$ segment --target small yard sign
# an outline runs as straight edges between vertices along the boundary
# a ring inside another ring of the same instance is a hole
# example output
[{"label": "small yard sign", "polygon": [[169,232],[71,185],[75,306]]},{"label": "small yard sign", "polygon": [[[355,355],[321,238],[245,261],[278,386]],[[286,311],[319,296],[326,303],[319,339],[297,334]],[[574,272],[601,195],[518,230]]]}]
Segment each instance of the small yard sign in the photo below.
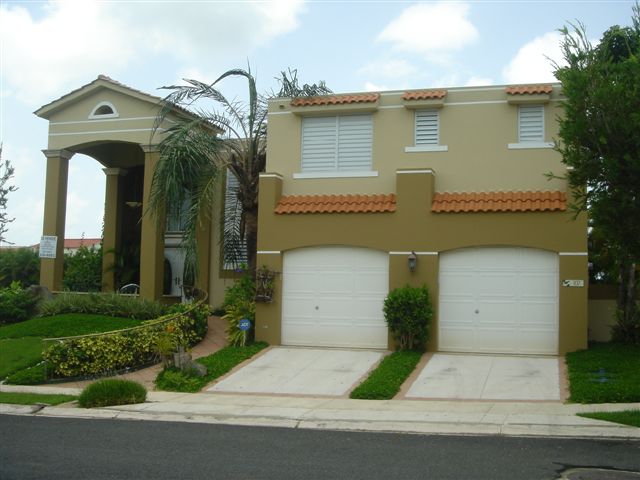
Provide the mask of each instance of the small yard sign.
[{"label": "small yard sign", "polygon": [[39,258],[47,258],[54,259],[56,258],[57,236],[42,236],[41,239],[39,249]]},{"label": "small yard sign", "polygon": [[251,327],[251,321],[248,319],[244,318],[240,320],[239,325],[239,329],[243,331],[248,331]]},{"label": "small yard sign", "polygon": [[563,280],[562,285],[564,287],[584,287],[584,280],[578,279],[566,279],[568,280]]}]

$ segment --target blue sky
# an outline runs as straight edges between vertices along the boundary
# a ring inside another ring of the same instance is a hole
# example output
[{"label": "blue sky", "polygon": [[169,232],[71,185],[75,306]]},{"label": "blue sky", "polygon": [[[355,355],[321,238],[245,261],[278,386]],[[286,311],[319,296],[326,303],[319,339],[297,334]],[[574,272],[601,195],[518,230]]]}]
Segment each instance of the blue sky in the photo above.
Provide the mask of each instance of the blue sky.
[{"label": "blue sky", "polygon": [[[286,67],[297,68],[301,81],[311,83],[323,79],[334,92],[374,91],[411,88],[541,82],[554,80],[547,56],[560,61],[558,28],[576,19],[585,24],[589,37],[596,41],[611,24],[629,25],[634,1],[448,1],[430,2],[350,1],[177,2],[165,1],[110,1],[20,2],[4,0],[0,6],[0,140],[3,144],[3,158],[11,160],[16,170],[14,184],[20,188],[9,196],[8,215],[16,218],[9,228],[8,240],[22,246],[37,243],[42,232],[45,158],[40,150],[47,147],[47,122],[31,113],[40,106],[104,74],[135,88],[162,96],[158,88],[186,77],[209,81],[231,68],[251,66],[262,92],[278,88],[274,78]],[[74,156],[70,165],[66,238],[100,236],[104,196],[104,175],[99,164],[89,157]],[[229,97],[244,95],[244,84],[231,79],[220,87]]]}]

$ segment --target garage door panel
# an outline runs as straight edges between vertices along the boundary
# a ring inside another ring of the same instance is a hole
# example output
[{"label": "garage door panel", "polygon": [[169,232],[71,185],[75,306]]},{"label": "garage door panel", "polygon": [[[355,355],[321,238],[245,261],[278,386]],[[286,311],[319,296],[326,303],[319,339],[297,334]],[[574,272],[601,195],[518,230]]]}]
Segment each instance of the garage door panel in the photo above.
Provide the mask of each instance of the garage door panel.
[{"label": "garage door panel", "polygon": [[491,248],[473,248],[443,253],[440,258],[439,337],[439,349],[447,351],[470,351],[492,353],[557,353],[558,323],[558,254],[531,249],[511,247]]},{"label": "garage door panel", "polygon": [[354,247],[316,247],[285,252],[283,268],[283,296],[282,343],[290,345],[378,348],[387,348],[388,331],[382,312],[383,301],[388,292],[388,253]]}]

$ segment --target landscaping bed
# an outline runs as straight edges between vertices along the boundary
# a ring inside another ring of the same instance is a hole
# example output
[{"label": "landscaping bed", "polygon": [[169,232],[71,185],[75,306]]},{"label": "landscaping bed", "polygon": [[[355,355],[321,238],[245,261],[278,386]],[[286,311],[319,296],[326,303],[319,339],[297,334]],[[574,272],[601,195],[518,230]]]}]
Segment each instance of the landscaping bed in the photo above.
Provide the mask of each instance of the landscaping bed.
[{"label": "landscaping bed", "polygon": [[404,350],[395,352],[385,357],[375,370],[372,371],[368,378],[351,392],[350,398],[357,399],[383,400],[388,399],[392,399],[399,391],[401,386],[413,371],[419,362],[422,356],[421,352],[410,350]]}]

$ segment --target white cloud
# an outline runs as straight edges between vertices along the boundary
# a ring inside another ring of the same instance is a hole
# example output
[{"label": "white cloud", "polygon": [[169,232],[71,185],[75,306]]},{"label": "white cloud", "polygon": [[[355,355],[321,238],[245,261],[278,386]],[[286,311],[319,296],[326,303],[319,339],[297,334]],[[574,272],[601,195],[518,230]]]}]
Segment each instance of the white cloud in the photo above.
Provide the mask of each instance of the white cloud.
[{"label": "white cloud", "polygon": [[556,32],[549,32],[541,36],[537,37],[520,48],[515,56],[507,66],[503,69],[502,74],[506,83],[524,83],[547,82],[557,81],[553,74],[553,70],[552,61],[562,62],[562,54],[560,46],[561,38],[561,34]]},{"label": "white cloud", "polygon": [[152,55],[165,55],[180,63],[212,63],[229,56],[248,56],[253,50],[266,44],[274,38],[294,30],[304,9],[302,0],[277,0],[266,4],[254,2],[188,2],[178,7],[173,2],[130,2],[50,1],[44,8],[45,16],[35,19],[25,7],[3,4],[0,8],[0,41],[3,59],[2,74],[5,91],[13,91],[18,98],[33,105],[48,100],[83,81],[94,78],[98,72],[116,74],[137,61],[141,61]]},{"label": "white cloud", "polygon": [[378,36],[379,41],[390,42],[395,49],[420,54],[433,61],[446,61],[449,53],[460,49],[474,42],[478,37],[477,28],[468,20],[469,4],[461,2],[449,2],[441,1],[433,4],[416,4],[405,9],[398,17],[391,21]]},{"label": "white cloud", "polygon": [[466,81],[465,86],[482,86],[493,85],[494,83],[492,79],[487,77],[473,76],[472,76]]},{"label": "white cloud", "polygon": [[378,92],[390,90],[388,86],[379,84],[377,84],[367,81],[364,85],[364,91],[371,92]]}]

